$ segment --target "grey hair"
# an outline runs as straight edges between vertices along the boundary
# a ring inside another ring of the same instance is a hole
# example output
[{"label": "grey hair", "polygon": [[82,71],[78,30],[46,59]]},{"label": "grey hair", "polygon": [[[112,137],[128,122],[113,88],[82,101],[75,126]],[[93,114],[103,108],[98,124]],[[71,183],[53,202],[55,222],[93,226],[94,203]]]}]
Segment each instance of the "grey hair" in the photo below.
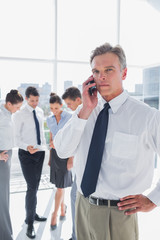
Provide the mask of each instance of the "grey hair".
[{"label": "grey hair", "polygon": [[126,57],[124,51],[120,45],[116,45],[115,47],[112,46],[108,43],[106,43],[98,47],[94,50],[92,52],[90,58],[90,64],[91,64],[94,58],[94,57],[105,54],[106,53],[112,53],[116,55],[119,59],[121,70],[126,68]]}]

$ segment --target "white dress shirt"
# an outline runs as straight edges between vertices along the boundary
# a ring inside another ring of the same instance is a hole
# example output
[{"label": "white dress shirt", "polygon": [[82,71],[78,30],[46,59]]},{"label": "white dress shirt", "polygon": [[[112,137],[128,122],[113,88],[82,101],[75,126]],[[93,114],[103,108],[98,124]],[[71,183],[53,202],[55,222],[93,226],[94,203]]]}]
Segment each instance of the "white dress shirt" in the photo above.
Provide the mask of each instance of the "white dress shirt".
[{"label": "white dress shirt", "polygon": [[[34,119],[33,114],[33,108],[27,104],[19,111],[17,111],[14,115],[13,113],[13,118],[15,133],[15,137],[16,147],[17,145],[20,149],[27,150],[27,147],[30,145],[37,147],[37,141],[36,128]],[[41,146],[45,145],[44,128],[44,116],[42,108],[36,107],[35,112],[36,110],[36,115],[38,119],[39,123],[40,133],[41,142]]]},{"label": "white dress shirt", "polygon": [[[95,193],[93,193],[93,196],[105,199],[117,199],[129,195],[142,193],[151,186],[154,170],[155,152],[160,155],[160,111],[150,107],[142,102],[136,100],[128,95],[128,93],[124,91],[124,92],[109,102],[111,107],[109,110],[109,121],[101,167]],[[75,164],[77,180],[77,188],[80,193],[82,193],[80,186],[82,179],[86,163],[89,148],[94,127],[98,114],[102,109],[105,102],[104,98],[100,100],[97,105],[88,119],[89,120],[80,119],[77,115],[80,110],[80,107],[72,117],[60,131],[56,135],[54,142],[59,157],[64,158],[71,156],[75,156]],[[158,182],[156,187],[148,196],[156,205],[160,205],[160,182]]]},{"label": "white dress shirt", "polygon": [[1,105],[0,108],[0,150],[9,150],[13,148],[14,146],[13,130],[13,126],[11,116],[12,116],[11,112],[7,110],[4,106],[5,105]]}]

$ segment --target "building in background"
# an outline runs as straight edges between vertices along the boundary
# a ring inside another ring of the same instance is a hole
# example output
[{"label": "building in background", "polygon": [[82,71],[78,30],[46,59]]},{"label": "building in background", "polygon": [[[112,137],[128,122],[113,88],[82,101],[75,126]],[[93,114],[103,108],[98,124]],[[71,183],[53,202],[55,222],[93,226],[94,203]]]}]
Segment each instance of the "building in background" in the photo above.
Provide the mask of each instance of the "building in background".
[{"label": "building in background", "polygon": [[150,67],[144,68],[143,73],[143,83],[141,84],[135,84],[135,91],[129,93],[130,95],[139,100],[143,101],[147,104],[152,107],[155,107],[156,109],[160,109],[160,66],[156,66],[154,67]]},{"label": "building in background", "polygon": [[67,81],[64,81],[64,93],[66,89],[73,86],[73,82],[69,80],[65,80]]},{"label": "building in background", "polygon": [[82,94],[82,85],[80,84],[78,84],[78,88]]},{"label": "building in background", "polygon": [[[160,70],[160,66],[156,66],[154,67],[148,67],[143,70],[143,84],[136,84],[135,87],[135,92],[129,93],[130,95],[139,100],[143,101],[150,106],[156,108],[156,109],[160,109]],[[158,156],[156,154],[155,159],[155,166],[156,168],[159,164]]]},{"label": "building in background", "polygon": [[157,108],[155,109],[159,109],[160,89],[160,66],[157,66],[153,67],[149,67],[144,69],[143,72],[143,96],[144,102],[151,106]]},{"label": "building in background", "polygon": [[74,82],[70,80],[66,80],[65,82],[64,80],[64,93],[66,89],[73,86],[77,87],[80,91],[81,93],[82,91],[82,85],[80,84],[76,85],[72,83]]},{"label": "building in background", "polygon": [[[160,66],[157,66],[153,67],[148,67],[143,70],[143,83],[141,84],[135,84],[135,91],[133,92],[129,92],[130,95],[139,100],[143,101],[147,104],[158,109],[160,108]],[[49,101],[51,90],[51,86],[52,85],[47,82],[41,86],[38,85],[40,84],[30,83],[21,83],[19,87],[18,86],[18,90],[23,96],[25,99],[25,91],[27,87],[32,86],[36,87],[38,90],[40,94],[40,100],[39,104],[42,108],[44,111],[45,115],[49,115],[50,110],[49,109]],[[72,86],[73,86],[73,81],[69,80],[65,80],[67,81],[64,81],[64,91],[68,88]],[[82,86],[83,85],[79,84],[77,86],[80,91],[82,92]],[[1,95],[1,88],[0,91],[0,102],[2,102]]]},{"label": "building in background", "polygon": [[138,100],[143,101],[143,84],[135,84],[135,91],[133,92],[129,92],[129,95],[133,97]]},{"label": "building in background", "polygon": [[36,87],[34,88],[38,89],[39,92],[39,84],[31,83],[22,83],[21,82],[20,87],[17,88],[20,93],[21,93],[24,98],[25,98],[25,91],[29,86]]},{"label": "building in background", "polygon": [[46,83],[41,86],[43,87],[39,87],[40,98],[40,102],[41,106],[46,105],[50,104],[49,103],[50,96],[51,90],[51,85],[50,84],[46,82]]}]

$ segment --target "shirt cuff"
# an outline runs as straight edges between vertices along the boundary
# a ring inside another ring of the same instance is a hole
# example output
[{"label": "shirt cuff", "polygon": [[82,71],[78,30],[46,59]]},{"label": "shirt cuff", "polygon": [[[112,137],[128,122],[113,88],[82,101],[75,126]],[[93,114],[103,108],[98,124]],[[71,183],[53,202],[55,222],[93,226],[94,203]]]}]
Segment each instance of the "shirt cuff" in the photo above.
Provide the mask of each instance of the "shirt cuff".
[{"label": "shirt cuff", "polygon": [[160,206],[160,192],[156,187],[154,190],[150,192],[147,196],[152,202],[158,206]]}]

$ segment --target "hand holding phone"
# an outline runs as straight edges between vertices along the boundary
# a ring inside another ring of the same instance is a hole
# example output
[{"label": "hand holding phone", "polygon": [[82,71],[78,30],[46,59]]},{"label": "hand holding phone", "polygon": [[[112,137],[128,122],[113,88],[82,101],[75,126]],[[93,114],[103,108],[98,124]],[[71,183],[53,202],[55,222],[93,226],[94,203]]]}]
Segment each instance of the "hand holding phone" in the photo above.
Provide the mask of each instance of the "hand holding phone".
[{"label": "hand holding phone", "polygon": [[[89,92],[90,96],[92,96],[94,91],[96,90],[96,86],[93,86],[89,88]],[[93,81],[95,80],[91,80],[88,84],[88,85],[96,82]]]},{"label": "hand holding phone", "polygon": [[82,91],[83,102],[82,107],[78,115],[79,118],[84,119],[88,119],[93,110],[97,105],[98,101],[97,93],[97,89],[94,80],[93,75],[91,75],[83,84],[83,93]]}]

